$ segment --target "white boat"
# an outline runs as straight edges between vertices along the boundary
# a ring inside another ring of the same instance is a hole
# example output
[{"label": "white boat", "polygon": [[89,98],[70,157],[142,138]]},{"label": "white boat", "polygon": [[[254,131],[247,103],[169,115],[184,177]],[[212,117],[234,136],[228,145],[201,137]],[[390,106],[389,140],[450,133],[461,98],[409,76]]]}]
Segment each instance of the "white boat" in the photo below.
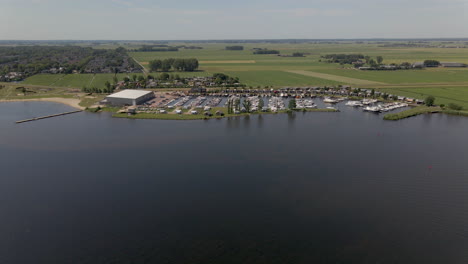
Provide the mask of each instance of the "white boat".
[{"label": "white boat", "polygon": [[322,101],[325,103],[338,103],[338,100],[333,99],[328,97],[327,97]]},{"label": "white boat", "polygon": [[362,106],[364,105],[359,101],[349,101],[344,105],[349,106],[355,107]]},{"label": "white boat", "polygon": [[363,99],[362,102],[362,104],[367,105],[373,104],[378,102],[378,100],[374,99]]},{"label": "white boat", "polygon": [[380,112],[381,110],[381,108],[377,106],[368,106],[363,108],[364,111],[375,112]]}]

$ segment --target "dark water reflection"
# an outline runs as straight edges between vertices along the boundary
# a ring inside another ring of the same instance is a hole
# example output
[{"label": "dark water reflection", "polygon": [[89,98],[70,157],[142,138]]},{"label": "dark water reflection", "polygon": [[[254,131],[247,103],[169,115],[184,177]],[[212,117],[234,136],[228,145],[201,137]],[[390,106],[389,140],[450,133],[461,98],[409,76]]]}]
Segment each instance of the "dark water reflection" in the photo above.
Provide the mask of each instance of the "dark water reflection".
[{"label": "dark water reflection", "polygon": [[386,122],[376,115],[340,105],[342,113],[311,113],[277,114],[204,121],[166,121],[113,119],[107,114],[83,113],[20,125],[13,124],[15,120],[69,110],[66,106],[53,103],[0,103],[0,153],[2,172],[0,179],[0,263],[302,263],[468,263],[468,167],[466,159],[468,123],[465,118],[441,115],[421,116],[397,122]]}]

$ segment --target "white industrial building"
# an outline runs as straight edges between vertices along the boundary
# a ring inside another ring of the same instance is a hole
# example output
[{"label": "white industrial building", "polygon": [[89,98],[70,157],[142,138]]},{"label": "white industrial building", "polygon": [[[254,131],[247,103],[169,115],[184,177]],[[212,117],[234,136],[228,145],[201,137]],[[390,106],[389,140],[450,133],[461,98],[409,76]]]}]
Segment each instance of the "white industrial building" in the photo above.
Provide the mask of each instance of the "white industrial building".
[{"label": "white industrial building", "polygon": [[142,104],[145,102],[154,98],[155,96],[153,92],[152,91],[138,90],[127,89],[122,91],[121,91],[108,96],[106,98],[107,103],[113,106],[138,105]]}]

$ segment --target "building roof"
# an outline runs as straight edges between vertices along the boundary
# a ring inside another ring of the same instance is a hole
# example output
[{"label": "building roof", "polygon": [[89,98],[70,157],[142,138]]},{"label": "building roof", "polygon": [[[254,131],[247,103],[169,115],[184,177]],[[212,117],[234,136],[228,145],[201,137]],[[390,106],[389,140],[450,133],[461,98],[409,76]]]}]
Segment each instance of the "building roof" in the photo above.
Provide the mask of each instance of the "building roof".
[{"label": "building roof", "polygon": [[122,91],[121,91],[108,96],[106,97],[109,98],[118,98],[133,99],[137,99],[148,94],[152,93],[152,91],[140,90],[127,89]]}]

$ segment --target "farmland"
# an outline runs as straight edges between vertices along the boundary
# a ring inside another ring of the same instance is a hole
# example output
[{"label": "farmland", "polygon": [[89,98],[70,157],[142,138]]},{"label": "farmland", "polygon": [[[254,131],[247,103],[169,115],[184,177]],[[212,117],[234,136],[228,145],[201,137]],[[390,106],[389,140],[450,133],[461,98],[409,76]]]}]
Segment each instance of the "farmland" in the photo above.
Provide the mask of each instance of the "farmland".
[{"label": "farmland", "polygon": [[[453,102],[468,107],[468,68],[434,68],[388,71],[362,71],[354,69],[351,65],[342,65],[335,63],[321,62],[321,56],[327,54],[354,54],[359,53],[373,57],[382,56],[385,64],[407,62],[412,63],[432,59],[442,61],[468,63],[468,49],[464,48],[385,47],[380,43],[367,42],[359,44],[352,42],[335,43],[243,43],[244,50],[225,50],[226,46],[231,44],[219,43],[196,43],[204,49],[181,49],[176,52],[130,52],[129,55],[148,69],[148,62],[155,59],[176,58],[197,58],[200,63],[200,71],[192,72],[177,72],[181,77],[206,76],[220,72],[240,79],[241,83],[251,87],[320,86],[350,85],[361,88],[375,88],[390,93],[410,97],[423,98],[429,95],[436,96],[436,103],[444,103]],[[24,84],[42,85],[47,86],[80,88],[84,86],[91,87],[103,87],[106,81],[112,82],[114,74],[78,74],[60,75],[36,75],[27,79]],[[291,55],[296,52],[304,53],[306,57],[282,57],[274,55],[254,55],[251,50],[255,48],[281,51],[281,55]],[[134,74],[117,74],[118,79],[122,80],[124,76]],[[183,45],[187,43],[170,43],[170,45]],[[126,47],[132,49],[139,48],[137,43],[134,47]],[[112,45],[108,48],[117,48]],[[155,75],[160,73],[151,73]]]},{"label": "farmland", "polygon": [[[468,49],[428,48],[395,48],[381,47],[377,44],[355,44],[351,43],[335,44],[265,44],[244,44],[245,49],[241,51],[224,51],[225,44],[205,44],[201,50],[182,50],[173,53],[161,52],[135,52],[129,53],[133,58],[142,63],[155,59],[162,59],[170,57],[181,58],[193,57],[200,60],[200,70],[211,73],[220,72],[239,77],[243,83],[254,86],[259,85],[279,86],[290,85],[302,85],[304,81],[309,85],[332,85],[345,83],[353,85],[371,85],[379,83],[387,84],[428,83],[468,83],[468,68],[435,68],[419,70],[381,71],[361,71],[354,69],[349,65],[344,65],[322,62],[320,56],[333,53],[361,53],[373,57],[382,56],[385,63],[419,62],[428,59],[435,59],[441,61],[452,61],[468,63]],[[275,55],[252,55],[252,48],[263,48],[281,51],[281,55],[290,55],[295,52],[305,53],[307,57],[279,57]],[[300,80],[297,78],[312,77]],[[290,74],[280,74],[282,71]],[[279,74],[281,78],[276,78]]]},{"label": "farmland", "polygon": [[443,104],[447,105],[451,102],[464,107],[464,109],[468,109],[468,86],[463,87],[429,87],[411,88],[413,87],[405,88],[384,88],[378,90],[388,93],[397,94],[403,96],[412,98],[423,99],[430,95],[434,96],[436,99],[436,104]]}]

